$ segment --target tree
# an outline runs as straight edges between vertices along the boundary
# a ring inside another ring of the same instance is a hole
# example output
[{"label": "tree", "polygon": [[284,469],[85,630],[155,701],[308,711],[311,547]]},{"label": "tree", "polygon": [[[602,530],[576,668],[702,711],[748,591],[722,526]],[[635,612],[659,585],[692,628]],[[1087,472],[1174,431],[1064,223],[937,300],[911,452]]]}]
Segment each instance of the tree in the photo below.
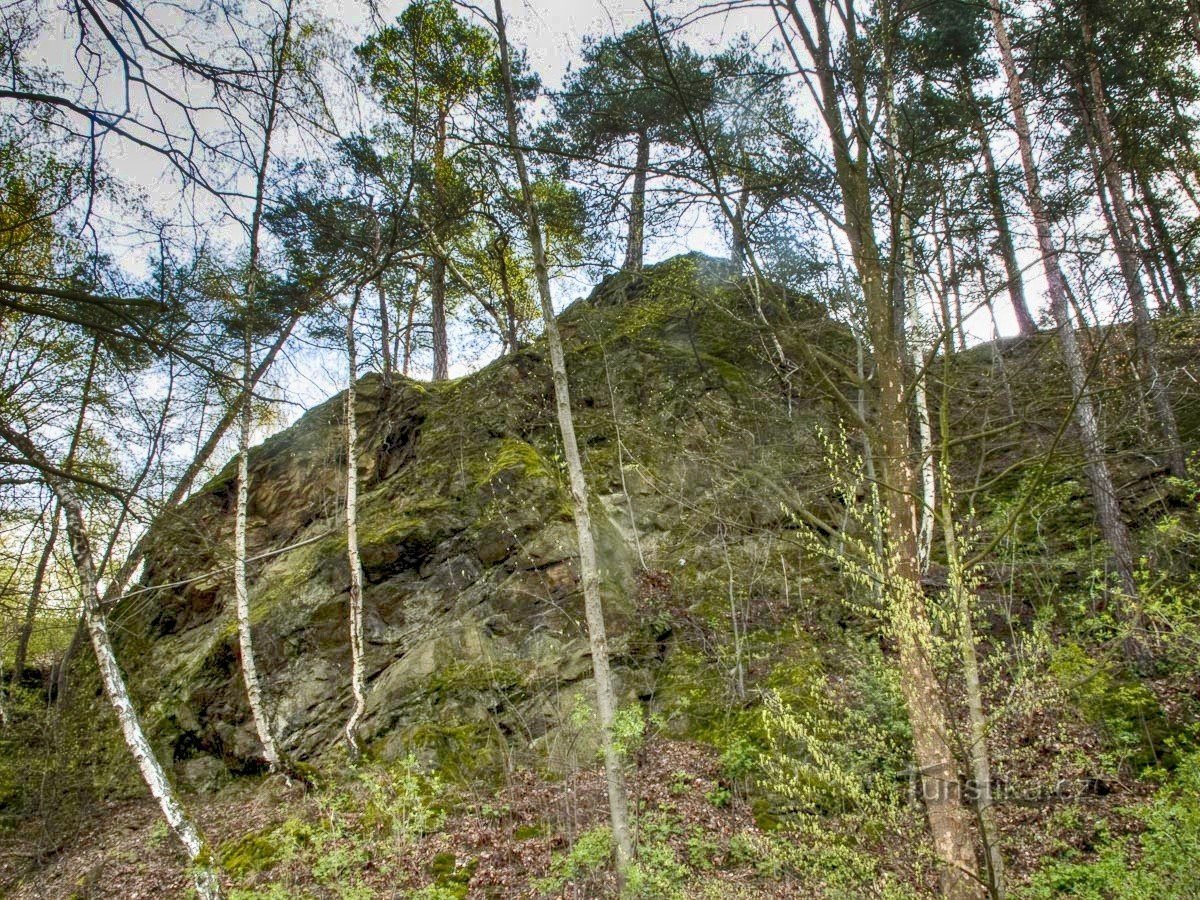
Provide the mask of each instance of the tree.
[{"label": "tree", "polygon": [[[864,75],[874,63],[889,78],[888,42],[879,59],[868,60],[856,10],[851,7],[810,0],[807,18],[795,0],[786,0],[785,10],[793,30],[780,32],[801,73],[813,72],[813,92],[829,138],[844,217],[844,228],[862,292],[878,387],[875,423],[875,463],[884,504],[887,554],[886,585],[899,652],[906,701],[934,847],[941,864],[942,893],[951,897],[975,897],[980,891],[969,818],[957,791],[957,765],[948,737],[944,695],[928,655],[932,634],[924,603],[918,544],[918,513],[914,499],[922,494],[913,459],[909,419],[907,357],[904,345],[904,317],[894,306],[893,286],[883,265],[884,255],[875,229],[871,172],[875,121]],[[887,2],[878,6],[883,35],[890,35],[898,10]],[[835,17],[845,25],[844,40],[837,47],[831,20]],[[843,114],[843,93],[850,97],[850,123]],[[795,46],[797,38],[802,45],[809,65],[803,63]]]},{"label": "tree", "polygon": [[[582,68],[569,74],[562,92],[555,97],[556,132],[567,147],[569,156],[589,160],[609,159],[609,165],[619,168],[625,178],[632,174],[633,182],[629,197],[629,222],[623,268],[630,271],[641,270],[644,257],[647,185],[655,145],[686,147],[689,133],[679,94],[683,94],[689,109],[700,109],[712,103],[714,82],[704,60],[684,45],[677,48],[676,75],[668,80],[653,28],[644,23],[618,36],[587,40],[584,47]],[[671,167],[669,162],[655,163],[655,175]]]},{"label": "tree", "polygon": [[[992,222],[992,235],[1005,272],[1005,286],[1022,336],[1036,334],[1037,325],[1026,296],[1023,275],[1018,258],[1005,195],[1006,182],[995,155],[988,126],[995,116],[993,102],[975,87],[995,77],[995,66],[986,56],[987,22],[982,10],[952,2],[937,2],[919,6],[905,35],[907,63],[919,74],[921,86],[917,101],[927,113],[906,124],[910,133],[924,144],[923,163],[928,166],[937,158],[960,165],[972,157],[970,143],[974,142],[983,165],[982,179],[978,179]],[[949,175],[945,169],[934,167],[935,178]]]},{"label": "tree", "polygon": [[1134,660],[1142,658],[1141,624],[1131,538],[1121,512],[1115,486],[1105,455],[1094,403],[1089,390],[1089,377],[1069,306],[1066,281],[1059,263],[1059,251],[1051,232],[1036,161],[1023,90],[1000,0],[989,0],[990,16],[1001,59],[1026,185],[1027,202],[1035,228],[1062,355],[1072,386],[1076,424],[1084,454],[1087,477],[1101,531],[1112,553],[1123,597],[1118,612],[1130,630],[1124,642],[1127,654]]},{"label": "tree", "polygon": [[250,618],[246,550],[249,480],[249,454],[253,415],[253,340],[261,275],[260,268],[261,243],[268,176],[284,88],[292,53],[292,6],[288,0],[279,30],[270,36],[268,43],[268,61],[271,73],[270,86],[261,115],[259,137],[262,143],[255,156],[253,206],[247,228],[249,255],[246,273],[242,314],[243,355],[242,360],[242,399],[237,462],[237,487],[234,538],[235,609],[242,671],[253,722],[263,748],[263,757],[272,771],[279,769],[282,761],[264,706],[253,646]]},{"label": "tree", "polygon": [[455,118],[467,114],[495,93],[495,47],[488,33],[464,19],[449,0],[419,0],[407,7],[397,20],[364,43],[357,51],[384,109],[409,132],[413,166],[417,169],[421,187],[417,216],[427,234],[428,273],[433,341],[433,381],[446,380],[449,370],[447,319],[447,246],[468,219],[476,199],[465,174],[461,143],[454,130]]},{"label": "tree", "polygon": [[[691,142],[702,141],[709,150],[698,154],[695,164],[684,167],[693,183],[712,190],[719,188],[725,197],[715,202],[718,221],[729,231],[731,261],[740,272],[746,266],[749,243],[757,243],[759,255],[777,250],[782,240],[765,239],[768,232],[780,237],[795,226],[795,217],[829,207],[828,173],[811,152],[811,130],[797,117],[785,73],[750,47],[740,43],[713,58],[715,85],[714,102],[708,107],[690,105],[707,99],[688,96],[686,83],[674,100],[704,132],[699,139],[693,132]],[[727,222],[723,207],[732,209],[732,220]],[[670,44],[664,48],[672,57],[672,72],[676,69]],[[720,171],[717,179],[709,169],[714,165]]]},{"label": "tree", "polygon": [[194,868],[194,882],[198,895],[205,900],[221,897],[220,887],[203,837],[177,797],[146,736],[129,694],[114,653],[101,606],[98,572],[86,524],[83,505],[65,468],[51,463],[29,436],[0,421],[0,438],[20,453],[24,464],[38,471],[51,487],[61,508],[82,595],[84,619],[91,638],[105,692],[117,715],[125,741],[144,779],[169,825],[183,845]]},{"label": "tree", "polygon": [[518,174],[525,225],[533,256],[541,313],[551,360],[558,423],[569,477],[572,506],[578,541],[581,578],[592,661],[612,830],[619,876],[623,879],[632,861],[632,845],[622,756],[615,739],[616,700],[611,673],[598,567],[589,511],[589,493],[576,438],[570,398],[569,380],[561,341],[552,305],[549,277],[538,207],[522,149],[512,67],[501,0],[494,0],[506,115],[508,144]]},{"label": "tree", "polygon": [[[514,353],[529,335],[533,321],[539,317],[531,258],[518,237],[525,229],[519,191],[493,163],[489,187],[480,192],[483,196],[472,229],[456,239],[453,251],[455,261],[455,288],[484,311],[485,321],[479,323],[480,330],[494,330],[501,340],[504,353]],[[559,179],[543,178],[533,182],[531,186],[543,225],[543,239],[549,266],[576,263],[583,257],[587,241],[584,225],[585,214],[581,195]]]},{"label": "tree", "polygon": [[1108,111],[1108,97],[1101,72],[1093,25],[1086,0],[1081,0],[1078,10],[1081,40],[1090,104],[1090,133],[1096,142],[1104,184],[1112,207],[1113,241],[1132,309],[1139,366],[1144,386],[1151,400],[1164,440],[1164,452],[1170,471],[1177,477],[1186,479],[1188,472],[1182,441],[1163,372],[1145,289],[1141,279],[1136,230],[1125,190],[1116,142]]},{"label": "tree", "polygon": [[357,286],[346,315],[346,330],[347,384],[345,413],[346,445],[346,487],[345,502],[347,549],[347,558],[350,574],[349,612],[350,642],[352,669],[351,683],[354,705],[344,729],[347,742],[351,754],[357,754],[359,749],[356,734],[356,728],[365,710],[366,694],[365,678],[362,598],[363,588],[363,572],[359,553],[357,521],[358,463],[358,433],[355,404],[356,400],[357,356],[354,330],[355,319],[361,288]]}]

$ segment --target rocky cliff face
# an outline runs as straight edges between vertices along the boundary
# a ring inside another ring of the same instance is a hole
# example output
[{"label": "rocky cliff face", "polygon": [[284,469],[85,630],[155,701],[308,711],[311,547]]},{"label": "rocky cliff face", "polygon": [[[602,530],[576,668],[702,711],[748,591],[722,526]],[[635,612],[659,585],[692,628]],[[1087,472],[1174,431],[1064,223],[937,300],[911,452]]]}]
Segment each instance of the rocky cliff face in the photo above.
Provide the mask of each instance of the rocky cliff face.
[{"label": "rocky cliff face", "polygon": [[[590,752],[591,669],[576,571],[573,528],[559,456],[548,365],[538,342],[464,379],[434,386],[367,375],[358,384],[361,447],[359,530],[367,587],[364,598],[369,698],[361,733],[371,751],[385,757],[413,751],[466,774],[515,760],[559,768]],[[679,616],[706,604],[728,609],[723,561],[767,553],[762,536],[794,528],[805,506],[825,502],[805,493],[822,461],[816,432],[835,418],[815,373],[782,371],[742,286],[720,262],[691,255],[654,267],[639,277],[614,276],[561,316],[580,438],[590,481],[614,659],[622,698],[653,703],[667,691],[664,665]],[[350,707],[342,397],[334,397],[252,452],[249,539],[253,633],[273,725],[287,751],[304,760],[333,751]],[[258,753],[240,678],[229,565],[235,484],[232,464],[154,533],[140,592],[114,612],[122,655],[154,735],[184,776],[207,778],[253,765]],[[783,342],[845,343],[847,337],[805,300],[771,294],[765,310]],[[762,583],[774,589],[780,574],[772,561]]]}]

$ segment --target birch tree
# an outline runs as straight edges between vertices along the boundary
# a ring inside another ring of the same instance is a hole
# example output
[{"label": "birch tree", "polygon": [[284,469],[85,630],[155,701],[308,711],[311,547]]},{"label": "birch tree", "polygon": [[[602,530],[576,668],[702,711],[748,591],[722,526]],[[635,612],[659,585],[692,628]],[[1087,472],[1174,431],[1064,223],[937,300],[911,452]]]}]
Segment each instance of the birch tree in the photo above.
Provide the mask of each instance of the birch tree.
[{"label": "birch tree", "polygon": [[1085,458],[1085,469],[1099,525],[1111,552],[1123,597],[1117,611],[1129,630],[1125,643],[1126,654],[1135,660],[1144,656],[1140,636],[1142,628],[1134,566],[1132,538],[1122,515],[1113,479],[1106,459],[1095,406],[1089,387],[1089,376],[1069,306],[1066,281],[1059,262],[1059,252],[1051,231],[1034,152],[1024,94],[1000,0],[989,0],[989,12],[1000,55],[1025,180],[1027,201],[1035,229],[1062,358],[1072,386],[1075,422]]},{"label": "birch tree", "polygon": [[237,485],[234,536],[234,573],[235,607],[242,672],[253,723],[263,749],[263,758],[273,772],[281,767],[281,759],[265,708],[252,640],[247,571],[247,526],[249,487],[249,453],[253,419],[253,332],[260,279],[259,273],[264,206],[273,142],[279,122],[283,85],[291,49],[292,27],[292,8],[290,0],[285,6],[279,31],[271,36],[268,47],[272,75],[260,125],[261,147],[255,159],[253,208],[248,226],[249,252],[243,309],[242,399],[237,462]]},{"label": "birch tree", "polygon": [[575,433],[568,376],[562,344],[554,313],[541,224],[521,141],[511,60],[501,0],[495,0],[496,22],[505,104],[508,147],[517,170],[527,235],[532,251],[541,313],[550,356],[558,422],[569,479],[572,507],[578,539],[580,572],[591,653],[611,824],[619,876],[623,877],[632,861],[633,850],[622,756],[613,733],[617,705],[610,665],[598,565],[589,509],[589,494]]},{"label": "birch tree", "polygon": [[359,554],[357,524],[358,458],[358,434],[356,412],[357,353],[354,329],[356,313],[361,289],[357,287],[348,310],[345,333],[348,374],[345,413],[346,447],[346,483],[345,506],[347,546],[347,558],[350,575],[349,610],[349,626],[352,673],[351,678],[353,709],[344,727],[344,732],[351,755],[357,755],[359,747],[356,735],[356,728],[365,710],[366,697],[363,636],[363,572]]},{"label": "birch tree", "polygon": [[76,573],[80,586],[84,621],[92,643],[105,693],[117,716],[124,739],[142,776],[168,824],[184,848],[194,868],[194,885],[201,900],[214,900],[222,894],[205,840],[176,794],[146,735],[131,699],[114,651],[103,612],[98,573],[86,522],[83,505],[65,468],[52,464],[27,435],[0,420],[0,436],[23,456],[25,463],[40,472],[53,492],[61,508]]}]

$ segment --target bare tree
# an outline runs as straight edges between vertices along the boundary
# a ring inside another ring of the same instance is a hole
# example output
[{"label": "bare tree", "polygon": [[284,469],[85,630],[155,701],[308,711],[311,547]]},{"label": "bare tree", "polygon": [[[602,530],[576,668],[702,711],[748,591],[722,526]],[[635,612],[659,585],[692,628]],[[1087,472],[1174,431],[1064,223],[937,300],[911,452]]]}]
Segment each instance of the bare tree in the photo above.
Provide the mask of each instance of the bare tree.
[{"label": "bare tree", "polygon": [[269,51],[272,76],[261,123],[261,150],[256,159],[254,205],[248,226],[249,254],[243,310],[243,360],[242,401],[237,470],[237,494],[234,537],[234,570],[236,615],[242,669],[252,718],[263,749],[264,759],[273,771],[280,767],[281,759],[263,702],[262,691],[253,648],[248,592],[246,552],[249,475],[248,459],[253,415],[251,380],[253,369],[253,332],[260,275],[259,271],[263,212],[273,141],[279,119],[282,90],[291,51],[292,23],[292,4],[288,0],[279,31],[269,38]]},{"label": "bare tree", "polygon": [[26,464],[39,472],[53,491],[62,510],[73,559],[81,590],[84,620],[92,642],[105,692],[117,716],[126,743],[142,776],[171,828],[183,845],[194,868],[194,881],[197,892],[203,900],[220,897],[220,888],[205,841],[191,818],[180,802],[142,727],[115,656],[102,608],[98,574],[85,521],[83,505],[76,493],[71,477],[63,468],[52,464],[28,436],[0,421],[0,436],[23,456]]},{"label": "bare tree", "polygon": [[1143,653],[1140,640],[1141,622],[1134,568],[1132,540],[1121,512],[1115,487],[1106,459],[1094,403],[1088,387],[1088,374],[1071,314],[1066,283],[1059,261],[1059,253],[1051,232],[1033,149],[1030,127],[1021,84],[1000,0],[989,0],[990,15],[1001,58],[1025,178],[1027,201],[1034,224],[1062,355],[1072,385],[1076,425],[1084,452],[1086,473],[1100,527],[1112,554],[1124,600],[1119,611],[1131,631],[1125,642],[1127,654],[1138,659]]},{"label": "bare tree", "polygon": [[346,490],[345,501],[347,556],[350,575],[349,616],[352,675],[351,684],[354,701],[353,710],[344,727],[344,732],[350,752],[357,755],[359,748],[356,736],[356,728],[365,710],[365,686],[362,595],[363,591],[363,572],[359,554],[357,524],[358,458],[358,434],[356,412],[357,355],[354,328],[360,289],[356,289],[348,311],[345,335],[348,372],[345,413],[346,443]]},{"label": "bare tree", "polygon": [[1107,107],[1107,96],[1097,53],[1093,26],[1085,2],[1078,6],[1090,93],[1090,130],[1097,144],[1104,184],[1108,191],[1115,227],[1113,237],[1118,261],[1130,300],[1140,374],[1146,391],[1150,398],[1165,444],[1164,453],[1171,473],[1179,478],[1187,478],[1188,472],[1183,445],[1158,353],[1157,341],[1145,290],[1140,275],[1137,234],[1125,190],[1115,141]]},{"label": "bare tree", "polygon": [[617,705],[611,672],[598,566],[589,510],[589,494],[576,439],[565,358],[552,304],[548,270],[540,220],[522,147],[509,47],[506,34],[502,0],[494,0],[504,94],[508,143],[517,170],[527,233],[532,251],[542,317],[550,356],[556,403],[556,413],[564,450],[579,547],[580,571],[591,652],[610,813],[619,876],[623,877],[632,861],[633,847],[629,824],[628,800],[624,777],[622,756],[613,733]]}]

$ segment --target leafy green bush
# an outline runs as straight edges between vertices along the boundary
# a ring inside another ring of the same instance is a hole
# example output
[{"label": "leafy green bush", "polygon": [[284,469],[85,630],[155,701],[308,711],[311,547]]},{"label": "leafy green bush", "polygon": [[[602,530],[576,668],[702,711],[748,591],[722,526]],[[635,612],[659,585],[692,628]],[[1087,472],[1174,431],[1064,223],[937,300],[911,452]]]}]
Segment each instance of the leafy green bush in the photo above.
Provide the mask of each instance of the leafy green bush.
[{"label": "leafy green bush", "polygon": [[1148,688],[1121,670],[1116,664],[1097,656],[1090,655],[1076,643],[1067,643],[1056,649],[1050,659],[1050,674],[1056,679],[1063,694],[1080,712],[1088,722],[1100,729],[1106,744],[1105,761],[1115,773],[1130,768],[1137,770],[1155,761],[1155,745],[1166,733],[1166,724],[1155,696]]},{"label": "leafy green bush", "polygon": [[1200,856],[1200,754],[1192,754],[1183,760],[1170,783],[1159,791],[1151,802],[1138,812],[1147,830],[1138,838],[1111,841],[1102,846],[1094,860],[1062,859],[1047,863],[1034,876],[1020,895],[1031,900],[1046,900],[1066,896],[1095,900],[1138,900],[1149,897],[1200,897],[1200,872],[1194,863]]},{"label": "leafy green bush", "polygon": [[640,900],[666,900],[685,896],[683,887],[689,875],[689,870],[679,859],[672,846],[664,840],[650,840],[639,843],[636,860],[629,870],[622,898],[636,898]]},{"label": "leafy green bush", "polygon": [[580,834],[566,853],[556,853],[552,860],[549,874],[535,883],[535,889],[542,893],[556,893],[569,883],[590,879],[607,867],[612,857],[612,833],[609,827],[601,826]]}]

